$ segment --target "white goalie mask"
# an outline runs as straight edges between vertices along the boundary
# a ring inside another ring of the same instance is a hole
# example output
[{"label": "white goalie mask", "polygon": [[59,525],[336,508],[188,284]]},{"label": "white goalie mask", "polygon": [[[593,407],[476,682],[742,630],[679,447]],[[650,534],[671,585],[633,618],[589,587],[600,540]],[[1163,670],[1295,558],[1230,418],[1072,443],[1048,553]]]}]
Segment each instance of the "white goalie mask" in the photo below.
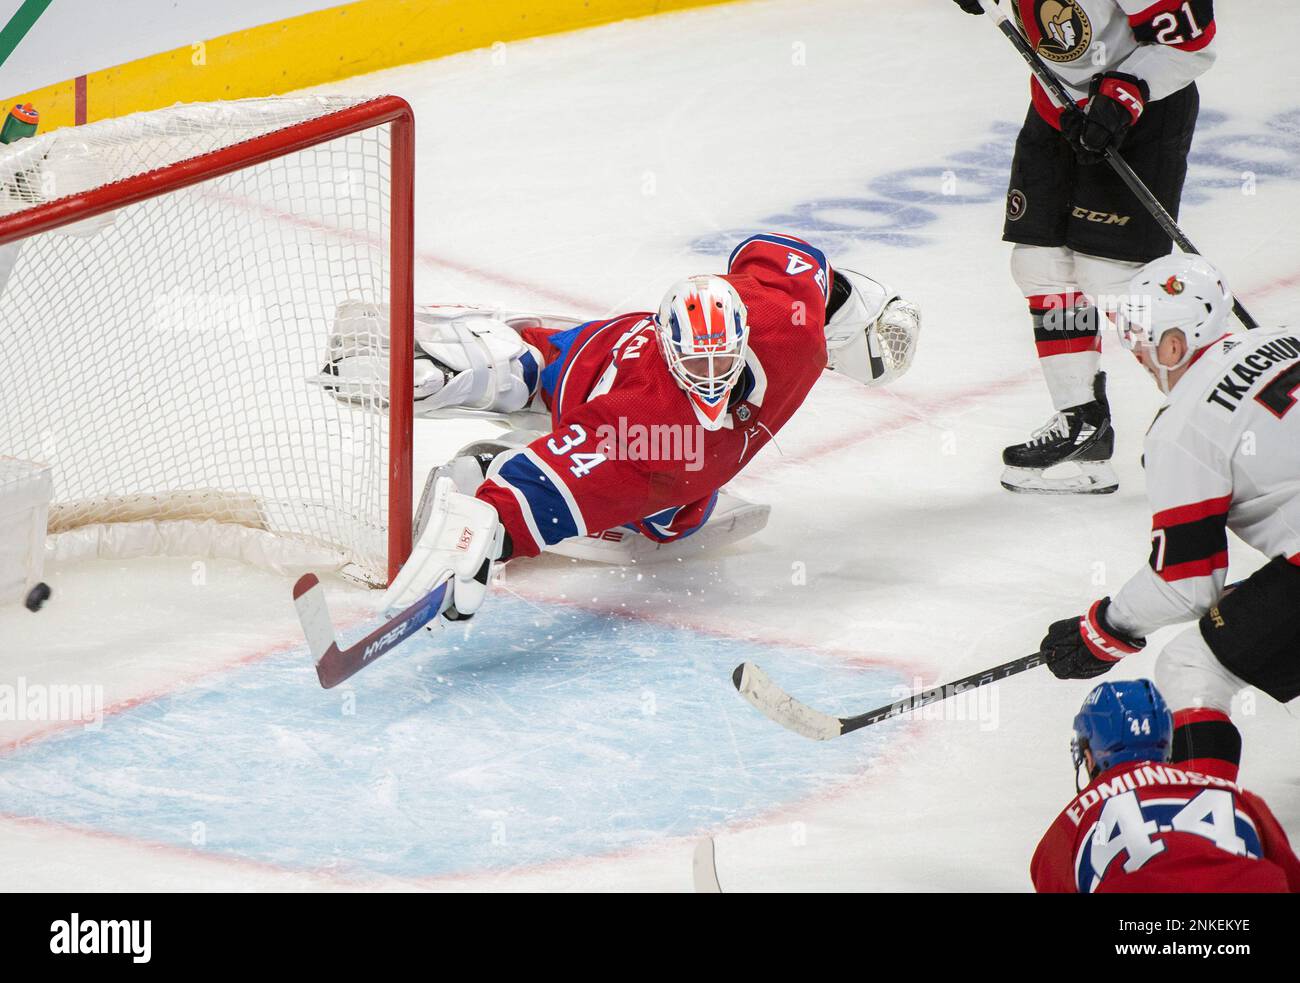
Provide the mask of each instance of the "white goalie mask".
[{"label": "white goalie mask", "polygon": [[[1148,263],[1130,280],[1128,292],[1117,311],[1116,326],[1122,345],[1136,354],[1145,349],[1162,391],[1169,393],[1169,373],[1185,367],[1199,351],[1223,335],[1233,306],[1232,296],[1222,275],[1204,258],[1191,254],[1171,254]],[[1159,363],[1156,351],[1165,335],[1172,330],[1180,330],[1186,338],[1187,352],[1177,365],[1165,366]]]},{"label": "white goalie mask", "polygon": [[731,391],[744,370],[748,338],[748,311],[738,292],[727,280],[714,274],[690,277],[676,284],[663,299],[656,322],[660,346],[675,381],[686,393],[704,426],[711,430],[720,429],[724,420]]}]

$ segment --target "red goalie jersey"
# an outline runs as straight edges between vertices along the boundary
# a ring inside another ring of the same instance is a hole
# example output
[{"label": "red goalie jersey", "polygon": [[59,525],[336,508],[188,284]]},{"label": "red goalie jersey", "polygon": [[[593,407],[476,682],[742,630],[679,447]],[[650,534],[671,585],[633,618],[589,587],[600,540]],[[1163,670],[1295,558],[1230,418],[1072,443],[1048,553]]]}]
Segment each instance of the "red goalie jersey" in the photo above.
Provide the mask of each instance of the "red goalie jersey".
[{"label": "red goalie jersey", "polygon": [[828,362],[823,323],[833,274],[822,252],[801,240],[781,235],[759,235],[743,241],[731,255],[726,276],[748,308],[748,346],[745,369],[732,394],[721,428],[707,429],[667,368],[651,313],[632,313],[559,332],[524,331],[524,340],[541,352],[545,362],[538,383],[554,429],[512,456],[475,493],[495,508],[512,541],[514,557],[537,555],[545,545],[626,525],[655,540],[668,541],[691,534],[707,521],[721,487],[745,467],[798,409]]},{"label": "red goalie jersey", "polygon": [[1046,893],[1142,893],[1203,892],[1258,893],[1300,892],[1300,865],[1275,817],[1261,799],[1225,780],[1156,762],[1124,762],[1101,774],[1065,808],[1039,844],[1030,867],[1035,890]]}]

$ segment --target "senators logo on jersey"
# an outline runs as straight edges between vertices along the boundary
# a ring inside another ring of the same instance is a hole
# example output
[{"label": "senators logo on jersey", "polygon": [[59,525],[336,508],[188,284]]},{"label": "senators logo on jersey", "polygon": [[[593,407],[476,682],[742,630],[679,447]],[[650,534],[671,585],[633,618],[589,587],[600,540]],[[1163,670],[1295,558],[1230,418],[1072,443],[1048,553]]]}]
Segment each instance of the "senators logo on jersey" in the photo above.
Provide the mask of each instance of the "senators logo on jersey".
[{"label": "senators logo on jersey", "polygon": [[1021,32],[1043,58],[1056,62],[1071,62],[1082,56],[1090,46],[1093,36],[1093,26],[1086,12],[1073,0],[1016,0],[1014,6],[1016,19]]}]

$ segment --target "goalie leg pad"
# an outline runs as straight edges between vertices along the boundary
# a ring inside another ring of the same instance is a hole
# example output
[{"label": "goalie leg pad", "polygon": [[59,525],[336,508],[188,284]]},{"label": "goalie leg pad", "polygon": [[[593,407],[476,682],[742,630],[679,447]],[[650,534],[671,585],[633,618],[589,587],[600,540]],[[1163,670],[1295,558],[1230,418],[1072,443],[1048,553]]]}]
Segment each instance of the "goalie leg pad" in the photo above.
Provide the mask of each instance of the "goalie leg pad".
[{"label": "goalie leg pad", "polygon": [[463,495],[472,496],[487,477],[497,472],[511,451],[525,446],[541,434],[515,429],[495,439],[476,441],[462,447],[450,461],[430,471],[415,514],[413,538],[418,541],[427,525],[436,499],[435,490],[439,479],[446,477],[453,481],[455,490]]},{"label": "goalie leg pad", "polygon": [[426,399],[420,408],[423,413],[449,408],[494,413],[510,413],[522,410],[529,402],[536,387],[541,358],[537,351],[524,343],[512,327],[489,312],[457,308],[429,308],[416,311],[415,339],[418,347],[438,364],[450,370],[451,377],[439,391]]}]

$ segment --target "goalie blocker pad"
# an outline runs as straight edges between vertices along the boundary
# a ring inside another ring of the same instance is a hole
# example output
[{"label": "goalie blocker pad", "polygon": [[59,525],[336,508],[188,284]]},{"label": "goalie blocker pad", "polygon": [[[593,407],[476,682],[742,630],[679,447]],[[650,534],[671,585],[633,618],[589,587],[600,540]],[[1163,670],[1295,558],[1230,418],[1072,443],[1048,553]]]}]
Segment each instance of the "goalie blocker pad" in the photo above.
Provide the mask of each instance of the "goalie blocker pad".
[{"label": "goalie blocker pad", "polygon": [[450,573],[453,577],[451,607],[446,615],[452,620],[470,616],[476,611],[485,596],[491,563],[501,555],[504,531],[492,506],[473,497],[458,492],[451,477],[435,473],[421,503],[423,524],[411,555],[380,601],[380,609],[390,611],[405,608],[429,592]]}]

